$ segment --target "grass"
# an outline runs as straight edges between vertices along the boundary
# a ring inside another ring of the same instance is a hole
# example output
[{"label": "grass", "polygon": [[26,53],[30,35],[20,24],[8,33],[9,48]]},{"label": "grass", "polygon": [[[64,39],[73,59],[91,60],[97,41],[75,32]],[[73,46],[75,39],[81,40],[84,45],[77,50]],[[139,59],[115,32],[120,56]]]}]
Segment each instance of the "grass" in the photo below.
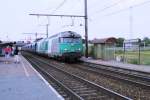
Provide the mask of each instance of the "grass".
[{"label": "grass", "polygon": [[[119,51],[120,52],[116,52],[115,56],[122,56],[123,57],[124,56],[127,62],[130,63],[135,64],[139,64],[139,52],[137,51],[126,51],[124,55],[124,53]],[[148,51],[141,51],[140,54],[140,63],[144,65],[150,65],[150,50]]]}]

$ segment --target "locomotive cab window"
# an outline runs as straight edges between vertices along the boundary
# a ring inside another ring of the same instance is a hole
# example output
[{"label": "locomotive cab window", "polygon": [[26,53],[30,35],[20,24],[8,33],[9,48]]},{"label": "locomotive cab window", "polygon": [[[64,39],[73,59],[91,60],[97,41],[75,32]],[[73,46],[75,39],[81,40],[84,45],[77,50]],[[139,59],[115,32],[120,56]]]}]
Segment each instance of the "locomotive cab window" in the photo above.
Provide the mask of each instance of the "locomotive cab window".
[{"label": "locomotive cab window", "polygon": [[81,42],[81,38],[77,37],[73,38],[67,37],[62,37],[64,38],[60,38],[60,43],[80,43]]}]

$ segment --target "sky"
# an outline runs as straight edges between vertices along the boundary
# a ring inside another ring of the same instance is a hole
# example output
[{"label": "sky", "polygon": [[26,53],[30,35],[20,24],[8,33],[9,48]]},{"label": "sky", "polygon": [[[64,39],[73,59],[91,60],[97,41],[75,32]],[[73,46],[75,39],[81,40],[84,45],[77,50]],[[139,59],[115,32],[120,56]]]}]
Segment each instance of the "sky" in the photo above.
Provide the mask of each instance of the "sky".
[{"label": "sky", "polygon": [[[32,16],[28,14],[53,14],[76,15],[84,15],[84,0],[1,0],[0,3],[0,40],[7,41],[21,41],[34,40],[35,38],[35,33],[38,33],[37,37],[45,37],[46,31],[46,24],[49,24],[49,36],[50,36],[59,32],[71,30],[76,32],[82,35],[83,39],[85,34],[84,29],[84,19],[82,18],[76,18],[54,17],[42,17]],[[142,38],[146,37],[150,37],[150,12],[149,14],[150,6],[150,0],[87,0],[88,2],[88,33],[89,39],[99,38],[116,37],[116,38],[121,37],[128,39]],[[26,34],[28,33],[33,33],[31,34]]]}]

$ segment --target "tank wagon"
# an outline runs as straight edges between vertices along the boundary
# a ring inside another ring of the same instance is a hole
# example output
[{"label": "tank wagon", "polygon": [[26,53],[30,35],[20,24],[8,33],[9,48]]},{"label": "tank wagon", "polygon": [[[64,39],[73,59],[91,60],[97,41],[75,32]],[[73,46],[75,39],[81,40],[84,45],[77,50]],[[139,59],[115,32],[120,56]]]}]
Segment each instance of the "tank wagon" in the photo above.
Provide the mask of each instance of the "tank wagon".
[{"label": "tank wagon", "polygon": [[81,35],[77,34],[76,32],[70,31],[64,31],[66,32],[61,32],[48,38],[44,38],[44,39],[38,41],[31,44],[29,44],[23,47],[23,49],[28,51],[33,52],[40,54],[45,55],[52,58],[68,61],[71,60],[75,60],[79,59],[82,55],[83,46],[82,41]]}]

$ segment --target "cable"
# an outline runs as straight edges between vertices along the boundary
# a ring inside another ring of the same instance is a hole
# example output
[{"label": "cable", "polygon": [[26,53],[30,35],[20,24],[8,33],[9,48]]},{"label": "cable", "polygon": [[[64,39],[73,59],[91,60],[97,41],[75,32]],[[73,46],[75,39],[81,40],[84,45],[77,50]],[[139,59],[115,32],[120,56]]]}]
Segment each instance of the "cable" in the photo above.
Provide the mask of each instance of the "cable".
[{"label": "cable", "polygon": [[108,6],[107,6],[100,10],[95,12],[96,13],[92,13],[92,14],[99,13],[104,11],[117,5],[121,3],[121,2],[125,2],[123,0],[119,0],[119,1]]},{"label": "cable", "polygon": [[[64,5],[67,0],[63,0],[51,13],[52,14]],[[48,16],[47,18],[48,22],[47,24],[49,25],[50,24],[50,20]],[[39,20],[39,15],[38,17],[38,22]]]},{"label": "cable", "polygon": [[[69,26],[73,27],[75,23],[74,20],[75,20],[74,17],[71,17],[71,24],[69,25],[63,25],[62,29],[63,28],[66,27],[71,27]],[[56,11],[65,4],[67,0],[65,0],[51,13],[54,13]],[[73,6],[72,5],[70,9],[73,9],[75,7],[75,3]],[[77,0],[78,2],[79,5],[81,1],[81,0]],[[77,6],[77,5],[76,4],[76,6]]]},{"label": "cable", "polygon": [[[84,5],[81,5],[81,0],[74,0],[78,3],[75,4],[74,2],[73,6],[70,7],[70,9],[74,10],[74,8],[77,9],[75,7],[81,6],[82,7]],[[84,0],[82,0],[82,1],[83,1]]]},{"label": "cable", "polygon": [[[141,6],[145,4],[146,4],[150,3],[150,0],[143,2],[139,4],[133,5],[127,8],[116,11],[102,16],[101,18],[106,18],[108,15],[108,17],[122,12],[128,10],[132,7],[133,8]],[[92,18],[91,22],[95,22],[93,18]],[[99,17],[98,16],[98,18],[99,18]]]},{"label": "cable", "polygon": [[52,14],[64,5],[67,0],[63,0],[58,6],[59,7],[55,7],[57,8],[53,10],[51,14]]},{"label": "cable", "polygon": [[[68,0],[64,0],[52,11],[51,11],[51,15],[52,14],[65,4],[65,2]],[[48,10],[52,10],[53,9],[48,7],[46,10]]]},{"label": "cable", "polygon": [[120,13],[121,12],[125,11],[131,8],[131,7],[134,8],[145,4],[150,3],[150,0],[143,2],[139,4],[131,6],[125,9],[118,10],[118,11],[107,14],[104,16],[109,16]]}]

